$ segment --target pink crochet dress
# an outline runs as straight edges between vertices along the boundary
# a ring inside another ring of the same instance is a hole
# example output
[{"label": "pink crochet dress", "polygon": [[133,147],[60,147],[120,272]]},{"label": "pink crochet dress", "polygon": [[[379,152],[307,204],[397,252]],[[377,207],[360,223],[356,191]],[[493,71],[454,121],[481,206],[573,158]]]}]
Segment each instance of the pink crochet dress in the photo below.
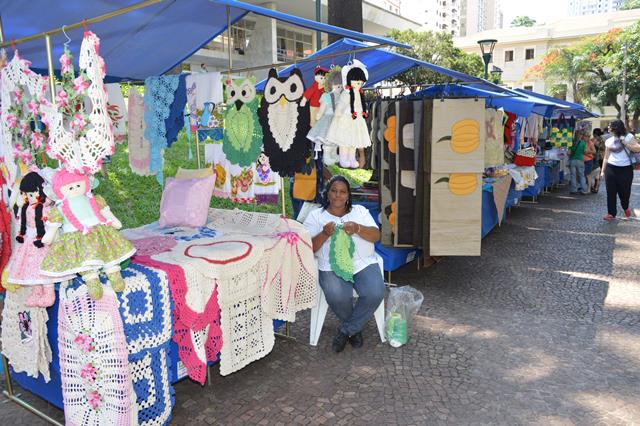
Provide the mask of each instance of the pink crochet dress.
[{"label": "pink crochet dress", "polygon": [[[42,262],[48,251],[48,246],[40,248],[36,247],[33,243],[36,239],[37,234],[35,220],[35,204],[27,208],[26,229],[26,233],[24,237],[24,243],[15,242],[11,259],[8,282],[13,284],[28,285],[33,285],[52,284],[72,278],[74,276],[60,277],[51,277],[45,276],[40,273],[40,267]],[[50,207],[44,205],[43,212],[43,220],[47,217]],[[21,219],[19,217],[17,221],[19,225]]]}]

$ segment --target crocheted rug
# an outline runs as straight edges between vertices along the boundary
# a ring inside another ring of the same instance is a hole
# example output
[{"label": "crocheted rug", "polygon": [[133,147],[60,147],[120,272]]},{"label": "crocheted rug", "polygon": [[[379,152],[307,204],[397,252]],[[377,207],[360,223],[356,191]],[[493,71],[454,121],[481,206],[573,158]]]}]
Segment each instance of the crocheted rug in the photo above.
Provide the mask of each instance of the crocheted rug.
[{"label": "crocheted rug", "polygon": [[63,398],[65,410],[65,424],[70,425],[97,426],[107,424],[124,426],[137,424],[137,412],[128,361],[127,345],[115,294],[111,288],[106,287],[102,298],[96,301],[89,297],[86,286],[74,284],[62,285],[60,292],[60,304],[58,313],[59,351]]},{"label": "crocheted rug", "polygon": [[47,383],[50,379],[49,364],[53,358],[47,337],[46,323],[48,319],[46,308],[32,307],[24,307],[24,300],[30,295],[31,287],[18,287],[15,292],[7,291],[6,293],[2,315],[2,352],[7,358],[11,366],[15,372],[24,372],[28,375],[35,378],[41,373]]}]

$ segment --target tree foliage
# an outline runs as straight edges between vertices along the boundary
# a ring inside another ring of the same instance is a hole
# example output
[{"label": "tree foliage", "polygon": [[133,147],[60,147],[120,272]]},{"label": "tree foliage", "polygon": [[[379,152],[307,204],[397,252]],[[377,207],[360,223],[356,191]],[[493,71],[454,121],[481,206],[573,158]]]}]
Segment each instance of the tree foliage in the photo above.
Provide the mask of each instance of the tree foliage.
[{"label": "tree foliage", "polygon": [[620,7],[619,10],[627,10],[636,9],[640,8],[640,0],[625,0]]},{"label": "tree foliage", "polygon": [[[430,31],[418,32],[411,30],[401,31],[393,29],[389,36],[394,40],[411,45],[414,49],[395,49],[398,53],[471,75],[480,77],[484,75],[484,64],[479,55],[469,54],[454,46],[452,35],[447,33]],[[398,82],[411,86],[452,82],[451,78],[423,68],[414,68],[394,77]]]},{"label": "tree foliage", "polygon": [[[580,43],[571,46],[554,48],[548,51],[539,63],[528,70],[524,78],[531,76],[544,78],[548,88],[563,84],[568,86],[573,90],[575,100],[592,108],[613,105],[619,113],[621,108],[618,98],[622,91],[623,79],[623,70],[626,66],[627,96],[627,114],[634,120],[640,119],[640,21],[624,30],[615,28],[604,34],[583,39]],[[626,46],[627,53],[625,56],[623,46]]]},{"label": "tree foliage", "polygon": [[536,20],[528,16],[516,16],[512,21],[510,25],[512,27],[532,27],[536,24]]}]

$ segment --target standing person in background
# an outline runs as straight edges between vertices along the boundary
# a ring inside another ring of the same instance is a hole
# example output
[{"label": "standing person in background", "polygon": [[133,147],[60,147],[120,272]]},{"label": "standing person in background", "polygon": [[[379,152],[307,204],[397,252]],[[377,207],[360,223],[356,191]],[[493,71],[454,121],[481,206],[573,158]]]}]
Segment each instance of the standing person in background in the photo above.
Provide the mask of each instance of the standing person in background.
[{"label": "standing person in background", "polygon": [[593,183],[592,179],[591,174],[594,169],[595,158],[596,152],[595,144],[593,138],[589,138],[588,142],[587,142],[583,158],[584,160],[584,171],[587,187],[587,192],[593,192]]},{"label": "standing person in background", "polygon": [[624,123],[620,120],[616,120],[609,124],[609,129],[612,135],[605,143],[606,148],[600,177],[605,179],[607,194],[607,207],[608,213],[602,218],[607,221],[612,221],[616,218],[617,210],[617,198],[619,198],[625,217],[629,218],[632,213],[629,207],[630,196],[633,178],[632,152],[640,152],[640,146],[632,133],[627,133]]},{"label": "standing person in background", "polygon": [[[587,187],[585,177],[585,168],[584,155],[586,148],[586,143],[581,132],[575,136],[574,142],[570,150],[569,164],[570,172],[570,194],[577,194],[579,190],[582,195],[587,195]],[[578,184],[580,188],[578,191]]]},{"label": "standing person in background", "polygon": [[596,150],[596,154],[594,160],[594,167],[602,167],[603,160],[605,148],[604,143],[605,139],[603,137],[603,131],[599,128],[594,128],[591,140],[593,143]]}]

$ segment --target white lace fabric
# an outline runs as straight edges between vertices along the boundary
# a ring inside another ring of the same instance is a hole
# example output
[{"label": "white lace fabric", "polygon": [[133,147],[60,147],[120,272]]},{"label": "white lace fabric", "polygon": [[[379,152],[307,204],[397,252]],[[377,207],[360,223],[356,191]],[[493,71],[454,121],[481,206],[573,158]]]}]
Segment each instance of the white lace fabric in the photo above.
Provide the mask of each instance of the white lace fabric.
[{"label": "white lace fabric", "polygon": [[18,287],[15,292],[7,291],[2,314],[2,352],[7,358],[11,366],[15,372],[25,372],[28,376],[36,378],[41,374],[47,383],[50,379],[50,372],[49,365],[52,359],[52,353],[48,341],[46,323],[48,319],[46,308],[24,306],[24,301],[30,294],[30,287]]}]

